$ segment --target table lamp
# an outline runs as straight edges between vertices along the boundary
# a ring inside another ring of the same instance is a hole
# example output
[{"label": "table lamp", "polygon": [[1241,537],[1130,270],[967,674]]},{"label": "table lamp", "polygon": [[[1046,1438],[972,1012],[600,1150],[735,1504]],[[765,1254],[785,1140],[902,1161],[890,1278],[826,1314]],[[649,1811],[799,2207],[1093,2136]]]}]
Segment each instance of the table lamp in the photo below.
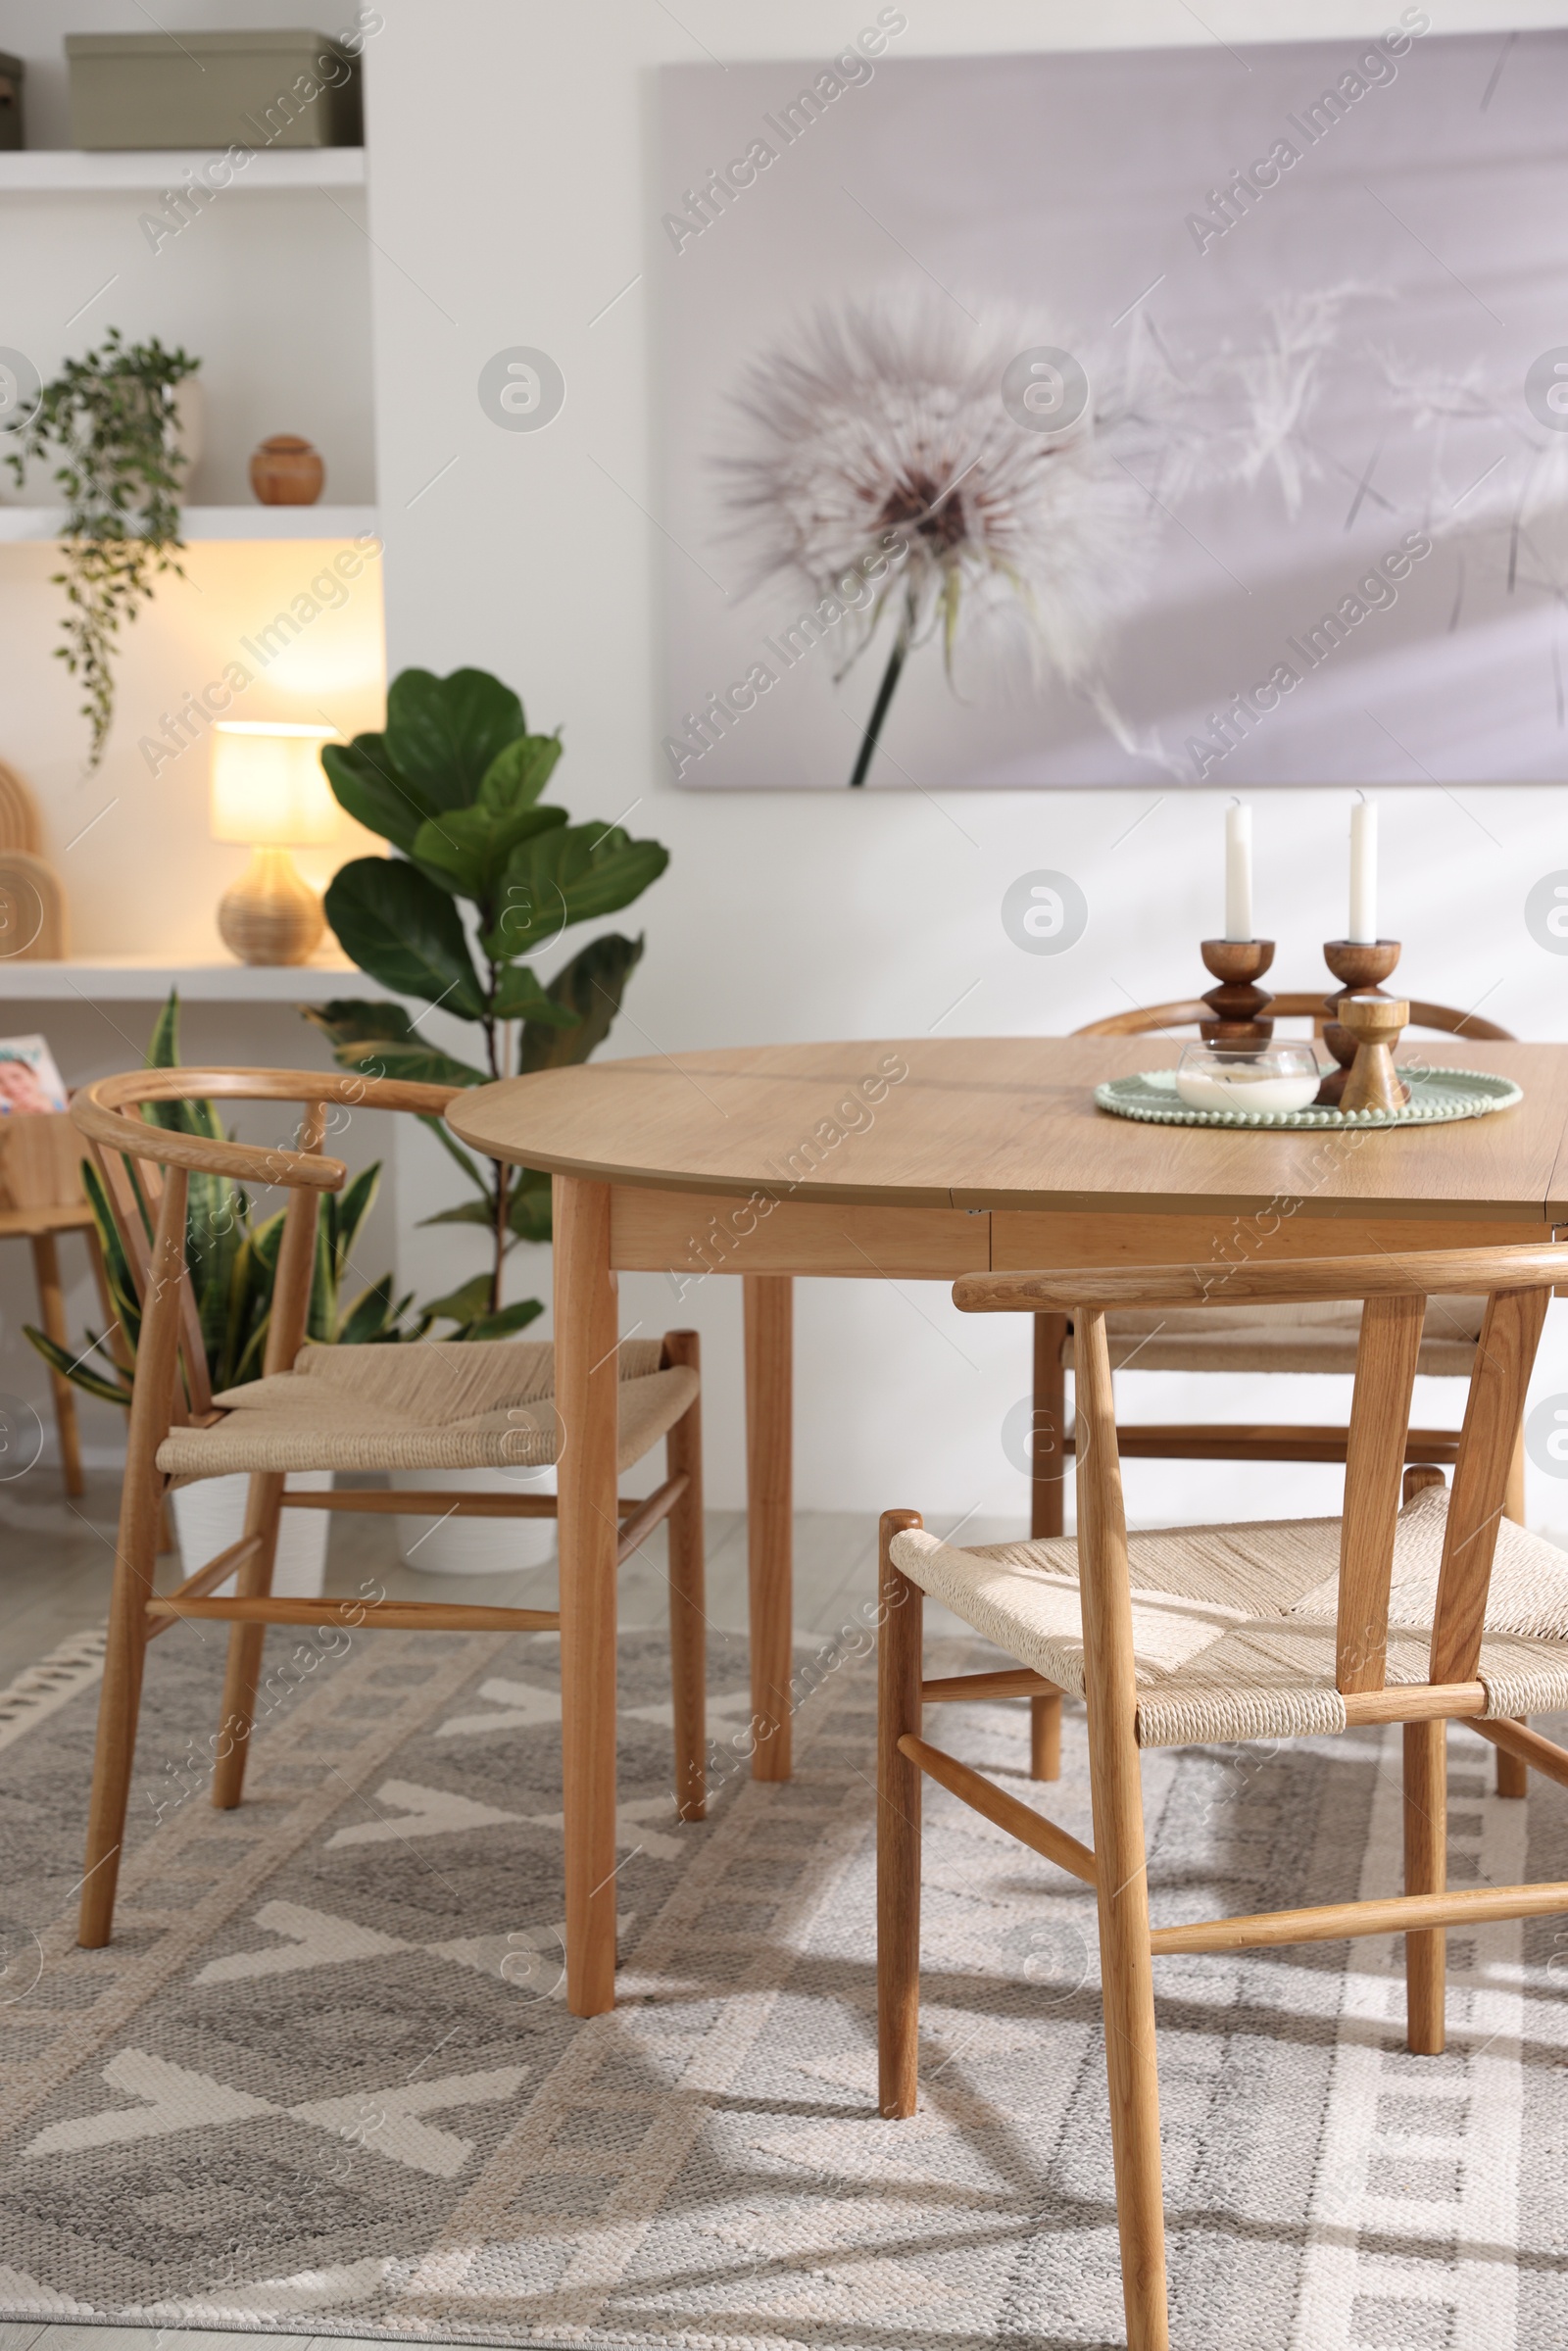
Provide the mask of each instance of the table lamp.
[{"label": "table lamp", "polygon": [[211,788],[211,831],[215,840],[248,845],[252,853],[249,867],[219,903],[219,927],[224,943],[243,963],[274,965],[304,963],[320,939],[325,925],[319,896],[296,870],[289,849],[327,843],[337,831],[338,809],[319,762],[319,745],[337,732],[329,726],[226,720],[215,726]]}]

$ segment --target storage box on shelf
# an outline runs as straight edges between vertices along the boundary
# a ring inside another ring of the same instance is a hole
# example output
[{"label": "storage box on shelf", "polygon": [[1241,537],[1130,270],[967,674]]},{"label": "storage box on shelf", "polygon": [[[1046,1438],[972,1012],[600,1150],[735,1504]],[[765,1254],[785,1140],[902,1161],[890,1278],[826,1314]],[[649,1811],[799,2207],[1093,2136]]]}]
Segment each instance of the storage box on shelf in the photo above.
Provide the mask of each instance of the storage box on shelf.
[{"label": "storage box on shelf", "polygon": [[175,149],[192,146],[316,148],[358,144],[362,136],[361,78],[357,61],[325,36],[305,29],[190,30],[177,37],[165,31],[66,34],[73,134],[82,149]]}]

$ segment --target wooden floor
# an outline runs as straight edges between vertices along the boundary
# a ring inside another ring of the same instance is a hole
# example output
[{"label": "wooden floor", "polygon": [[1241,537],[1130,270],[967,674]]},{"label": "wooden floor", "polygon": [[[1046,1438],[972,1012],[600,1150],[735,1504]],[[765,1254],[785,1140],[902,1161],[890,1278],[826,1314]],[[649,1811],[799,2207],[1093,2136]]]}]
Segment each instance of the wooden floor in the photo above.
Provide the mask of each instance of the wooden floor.
[{"label": "wooden floor", "polygon": [[[90,1477],[87,1496],[74,1504],[51,1496],[32,1479],[25,1494],[0,1487],[0,1689],[70,1637],[99,1625],[107,1614],[119,1480],[102,1473]],[[808,1513],[795,1518],[796,1624],[801,1636],[820,1640],[868,1623],[876,1587],[876,1522],[869,1514]],[[380,1580],[388,1597],[445,1598],[534,1605],[554,1605],[555,1565],[509,1576],[436,1579],[406,1568],[398,1557],[395,1520],[338,1516],[333,1522],[327,1583],[331,1594],[352,1595],[368,1576]],[[709,1513],[709,1614],[716,1628],[742,1631],[746,1622],[746,1522],[743,1512]],[[662,1527],[621,1571],[621,1622],[628,1630],[666,1622]],[[163,2327],[115,2327],[116,2351],[165,2351],[173,2335],[183,2351],[256,2351],[257,2333]],[[0,2351],[104,2351],[104,2327],[0,2322]],[[267,2334],[270,2351],[372,2351],[353,2337]],[[970,1543],[1014,1540],[1024,1531],[1018,1523],[969,1519],[959,1539]],[[927,1627],[932,1636],[958,1629],[945,1611],[927,1603]],[[373,2351],[400,2351],[387,2337],[377,2337]],[[172,1558],[161,1581],[176,1581]]]}]

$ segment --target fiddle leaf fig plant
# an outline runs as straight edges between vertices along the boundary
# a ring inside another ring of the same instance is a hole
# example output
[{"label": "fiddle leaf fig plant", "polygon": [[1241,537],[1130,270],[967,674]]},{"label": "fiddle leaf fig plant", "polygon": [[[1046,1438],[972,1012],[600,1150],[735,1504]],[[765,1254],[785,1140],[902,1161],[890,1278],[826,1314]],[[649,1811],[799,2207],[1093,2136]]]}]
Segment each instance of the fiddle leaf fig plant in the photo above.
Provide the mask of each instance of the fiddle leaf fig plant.
[{"label": "fiddle leaf fig plant", "polygon": [[28,463],[56,451],[62,459],[53,475],[68,508],[60,538],[65,568],[51,579],[67,591],[66,641],[55,652],[84,686],[80,712],[90,724],[89,772],[102,760],[114,714],[113,654],[121,621],[135,620],[160,572],[183,574],[178,562],[182,466],[176,433],[175,387],[201,365],[180,349],[167,350],[157,338],[129,345],[111,328],[102,347],[67,364],[43,389],[31,417],[11,434],[8,462],[20,488]]},{"label": "fiddle leaf fig plant", "polygon": [[[662,874],[669,857],[663,846],[600,821],[571,824],[564,808],[540,805],[563,752],[560,734],[531,734],[517,694],[487,672],[464,668],[445,678],[409,668],[389,688],[384,731],[322,747],[322,761],[336,799],[353,817],[390,842],[398,856],[363,857],[340,868],[324,896],[327,919],[348,956],[382,986],[473,1024],[475,1058],[464,1059],[429,1042],[402,1003],[342,1001],[306,1008],[345,1067],[466,1087],[585,1060],[608,1035],[644,944],[613,932],[596,936],[544,982],[533,965],[570,926],[620,911]],[[456,1324],[446,1337],[485,1339],[516,1331],[544,1310],[539,1300],[503,1301],[504,1263],[516,1245],[550,1238],[550,1179],[545,1173],[473,1158],[437,1120],[427,1120],[474,1194],[425,1223],[473,1225],[488,1236],[487,1267],[420,1312]]]}]

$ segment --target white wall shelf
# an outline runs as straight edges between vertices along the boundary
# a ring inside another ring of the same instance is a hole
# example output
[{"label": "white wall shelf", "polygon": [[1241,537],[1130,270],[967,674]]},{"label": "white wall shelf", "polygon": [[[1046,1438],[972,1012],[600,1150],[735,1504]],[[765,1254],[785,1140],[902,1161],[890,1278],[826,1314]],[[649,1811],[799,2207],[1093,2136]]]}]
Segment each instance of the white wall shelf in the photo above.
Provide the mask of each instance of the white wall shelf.
[{"label": "white wall shelf", "polygon": [[[222,150],[180,151],[165,150],[98,152],[39,149],[0,153],[0,193],[92,193],[122,191],[160,192],[179,186],[188,171],[204,182],[204,171]],[[224,193],[365,185],[366,161],[363,147],[259,149],[242,169],[236,169]]]},{"label": "white wall shelf", "polygon": [[[307,540],[346,539],[375,533],[378,510],[369,506],[267,506],[186,507],[180,531],[184,541]],[[0,506],[0,543],[44,543],[58,539],[65,511],[62,507]]]},{"label": "white wall shelf", "polygon": [[344,992],[374,991],[377,985],[347,961],[317,961],[293,966],[264,966],[235,963],[181,964],[155,957],[130,956],[99,959],[13,959],[0,964],[0,1007],[8,1003],[136,1002],[161,1002],[175,988],[184,1004],[320,1002]]}]

